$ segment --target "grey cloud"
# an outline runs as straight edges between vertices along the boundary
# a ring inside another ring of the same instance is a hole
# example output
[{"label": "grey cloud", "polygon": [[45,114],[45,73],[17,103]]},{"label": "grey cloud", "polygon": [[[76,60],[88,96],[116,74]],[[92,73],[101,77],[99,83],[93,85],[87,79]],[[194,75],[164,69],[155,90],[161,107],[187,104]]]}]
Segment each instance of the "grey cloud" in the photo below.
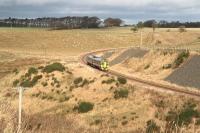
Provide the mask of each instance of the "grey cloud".
[{"label": "grey cloud", "polygon": [[149,0],[103,0],[99,1],[95,0],[0,0],[0,18],[14,17],[27,18],[43,17],[47,16],[50,17],[73,16],[86,16],[84,15],[93,16],[97,16],[102,18],[111,17],[119,17],[130,22],[141,20],[150,19],[166,19],[164,20],[198,21],[199,20],[200,6],[200,1],[196,0]]}]

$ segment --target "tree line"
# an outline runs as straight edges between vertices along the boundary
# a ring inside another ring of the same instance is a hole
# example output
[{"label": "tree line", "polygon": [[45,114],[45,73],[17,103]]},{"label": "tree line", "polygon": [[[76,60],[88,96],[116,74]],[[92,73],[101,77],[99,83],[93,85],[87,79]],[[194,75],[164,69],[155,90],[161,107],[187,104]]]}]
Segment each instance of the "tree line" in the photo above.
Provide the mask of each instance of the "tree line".
[{"label": "tree line", "polygon": [[108,18],[104,20],[102,20],[97,17],[90,17],[86,16],[82,17],[71,17],[67,16],[69,17],[56,18],[52,17],[48,17],[32,19],[27,19],[29,18],[23,19],[13,18],[9,17],[8,19],[4,19],[0,20],[0,27],[39,27],[48,28],[65,29],[70,29],[89,28],[94,28],[105,27],[120,26],[123,22],[124,21],[118,18]]},{"label": "tree line", "polygon": [[153,20],[146,20],[148,21],[141,22],[140,21],[137,25],[139,24],[140,26],[142,22],[143,27],[152,27],[167,28],[178,28],[182,26],[185,26],[187,28],[200,28],[200,22],[187,22],[173,21],[169,22],[164,20],[159,21]]}]

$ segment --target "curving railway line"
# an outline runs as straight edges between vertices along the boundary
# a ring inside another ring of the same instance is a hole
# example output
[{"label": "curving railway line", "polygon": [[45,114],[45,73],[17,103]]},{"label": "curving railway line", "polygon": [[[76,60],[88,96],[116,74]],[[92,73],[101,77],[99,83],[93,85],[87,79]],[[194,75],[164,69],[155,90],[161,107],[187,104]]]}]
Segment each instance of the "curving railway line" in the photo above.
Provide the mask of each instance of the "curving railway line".
[{"label": "curving railway line", "polygon": [[[200,93],[192,91],[191,91],[181,88],[170,85],[160,84],[162,83],[157,83],[153,81],[149,81],[139,78],[131,76],[126,75],[113,70],[109,70],[107,71],[103,71],[101,72],[107,73],[112,75],[117,76],[123,77],[131,81],[137,82],[146,85],[158,88],[163,90],[175,92],[181,94],[189,95],[191,96],[200,97]],[[97,54],[102,52],[106,52],[112,50],[116,50],[113,48],[111,49],[107,49],[99,50],[87,53],[84,54],[80,56],[80,61],[82,64],[87,65],[86,58],[88,55],[93,54]],[[92,67],[94,70],[95,68]],[[121,49],[123,49],[122,47]],[[92,66],[88,66],[90,67]],[[96,70],[98,70],[97,68]]]}]

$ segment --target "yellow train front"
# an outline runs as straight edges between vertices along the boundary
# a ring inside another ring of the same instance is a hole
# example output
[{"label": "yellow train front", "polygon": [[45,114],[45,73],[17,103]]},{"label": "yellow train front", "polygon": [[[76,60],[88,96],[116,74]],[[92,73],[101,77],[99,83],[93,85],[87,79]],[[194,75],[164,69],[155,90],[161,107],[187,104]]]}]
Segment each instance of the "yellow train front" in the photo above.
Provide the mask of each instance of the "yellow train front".
[{"label": "yellow train front", "polygon": [[99,57],[94,55],[88,55],[86,59],[87,64],[91,66],[99,69],[103,71],[107,71],[109,66],[109,64],[107,60],[102,58],[103,57]]}]

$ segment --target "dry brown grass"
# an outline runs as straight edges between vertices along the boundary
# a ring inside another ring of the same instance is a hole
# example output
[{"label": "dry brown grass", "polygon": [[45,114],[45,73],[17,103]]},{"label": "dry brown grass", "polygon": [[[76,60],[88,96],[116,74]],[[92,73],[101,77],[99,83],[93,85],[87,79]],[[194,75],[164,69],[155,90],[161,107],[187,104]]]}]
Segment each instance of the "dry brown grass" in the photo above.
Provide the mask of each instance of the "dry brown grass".
[{"label": "dry brown grass", "polygon": [[174,52],[155,51],[150,51],[142,58],[132,58],[128,60],[127,60],[121,64],[119,64],[113,67],[112,69],[116,70],[119,69],[125,73],[134,74],[136,77],[136,75],[140,77],[141,75],[143,78],[156,79],[163,79],[167,76],[173,71],[172,67],[168,69],[163,69],[163,66],[170,64],[172,65],[177,56],[178,53]]},{"label": "dry brown grass", "polygon": [[[132,88],[128,88],[129,92],[128,98],[118,100],[114,99],[114,91],[119,87],[115,83],[109,84],[102,84],[102,80],[108,80],[111,76],[100,76],[103,74],[76,63],[66,63],[73,60],[70,57],[69,61],[66,57],[70,55],[77,55],[82,52],[86,52],[91,50],[112,47],[122,47],[138,45],[140,40],[139,33],[132,33],[129,28],[92,29],[88,30],[75,30],[49,31],[45,29],[30,29],[16,28],[12,29],[6,28],[0,28],[0,51],[7,51],[16,54],[16,55],[4,53],[0,57],[3,59],[8,58],[1,63],[1,69],[10,70],[18,67],[20,72],[16,75],[15,73],[9,73],[0,80],[0,97],[6,98],[6,101],[10,101],[10,107],[6,113],[1,111],[0,107],[0,128],[4,128],[8,131],[14,131],[16,128],[16,114],[18,103],[18,98],[16,92],[14,97],[5,94],[11,90],[13,81],[18,78],[26,72],[30,66],[37,66],[37,59],[24,59],[27,53],[33,54],[33,56],[44,55],[58,56],[61,58],[65,58],[64,65],[68,67],[73,74],[57,72],[48,75],[44,73],[43,78],[36,86],[24,93],[23,114],[25,114],[23,126],[25,131],[30,132],[64,132],[69,129],[72,132],[93,132],[145,132],[146,122],[151,119],[156,119],[156,121],[163,129],[166,123],[155,118],[155,115],[158,110],[155,106],[156,99],[164,99],[168,108],[173,104],[174,105],[188,100],[190,98],[163,93],[153,93],[153,92],[133,84]],[[49,93],[54,89],[52,93],[65,92],[67,96],[71,96],[69,100],[62,103],[57,101],[32,97],[32,94],[39,92]],[[156,33],[157,39],[163,38],[162,43],[166,42],[167,45],[179,44],[180,43],[172,37],[179,34],[177,29],[171,29],[171,32],[167,33],[165,29],[159,29]],[[94,103],[94,109],[88,113],[80,114],[72,110],[74,107],[80,101],[85,101]],[[81,77],[90,80],[95,79],[95,82],[89,84],[82,87],[73,88],[71,91],[70,87],[76,77]],[[160,71],[157,64],[167,58],[166,63],[170,62],[172,57],[163,57],[154,63],[152,68],[144,70],[145,74],[152,73]],[[192,30],[188,29],[187,33],[183,33],[184,36],[192,36],[191,38],[187,37],[187,41],[193,41],[199,34],[199,30]],[[48,87],[44,87],[40,84],[47,81],[49,85],[52,81],[52,77],[56,77],[60,82],[60,88],[52,87],[50,84]],[[150,34],[151,36],[152,29],[144,29],[144,43],[153,44],[157,41],[154,40],[145,40]],[[146,60],[146,63],[152,63],[158,55],[150,55],[146,56],[151,59],[152,62],[147,62],[150,60]],[[2,100],[3,106],[8,104],[0,98],[0,104]],[[140,64],[137,60],[138,65],[137,69],[145,64]],[[133,62],[129,61],[129,65],[134,64],[135,59]],[[129,85],[121,85],[120,87],[129,87]],[[10,62],[4,62],[9,60],[13,60]],[[10,121],[4,121],[5,118]],[[168,34],[172,34],[173,35],[165,36]],[[15,56],[20,53],[19,57]],[[172,41],[168,38],[173,38]],[[164,116],[165,111],[161,116]],[[113,56],[118,56],[114,54]]]},{"label": "dry brown grass", "polygon": [[[67,30],[51,31],[46,29],[24,28],[12,28],[14,29],[6,28],[1,28],[0,31],[1,36],[0,37],[0,50],[5,50],[13,52],[31,53],[37,54],[45,56],[46,55],[63,56],[72,55],[76,55],[82,52],[90,51],[95,49],[125,47],[131,46],[135,46],[140,44],[140,33],[132,33],[129,26],[125,28],[119,28],[97,29],[87,29]],[[157,29],[154,35],[152,33],[152,28],[144,28],[143,31],[143,44],[147,46],[151,46],[155,44],[157,45],[172,46],[178,45],[180,44],[188,46],[190,43],[192,48],[196,43],[198,41],[198,37],[200,37],[200,29],[187,29],[187,32],[181,33],[178,32],[178,29],[170,29],[171,31],[167,33],[167,29]],[[158,44],[159,40],[161,42]]]},{"label": "dry brown grass", "polygon": [[[155,119],[157,124],[164,129],[165,127],[164,117],[167,110],[172,107],[176,106],[178,104],[188,100],[189,98],[184,96],[184,97],[172,94],[154,92],[150,90],[139,87],[133,83],[133,85],[128,84],[117,87],[116,83],[108,84],[102,84],[102,80],[107,80],[111,78],[117,78],[110,76],[102,76],[102,74],[89,68],[73,64],[74,65],[66,65],[72,71],[73,75],[78,75],[84,78],[90,79],[96,78],[95,82],[91,83],[87,86],[74,88],[72,91],[69,91],[70,84],[66,83],[68,79],[63,78],[61,72],[57,72],[50,74],[49,78],[51,79],[53,74],[59,80],[65,79],[65,82],[62,82],[60,88],[53,88],[56,90],[52,93],[58,93],[55,91],[59,90],[59,91],[63,90],[67,92],[66,95],[71,95],[70,99],[62,103],[52,100],[45,99],[41,99],[36,97],[32,97],[32,95],[39,91],[42,92],[50,92],[53,87],[43,87],[40,82],[34,87],[30,90],[25,91],[24,96],[23,109],[24,107],[23,116],[23,130],[26,132],[64,132],[69,129],[72,132],[114,132],[145,132],[146,122],[151,119]],[[73,110],[77,103],[82,101],[86,101],[94,103],[94,109],[86,113],[81,114]],[[114,91],[118,88],[126,88],[129,90],[129,94],[127,98],[118,99],[114,99]],[[9,126],[10,131],[16,129],[16,125],[15,121],[7,116],[12,116],[12,111],[7,111],[4,115],[10,119],[10,125],[6,125],[9,123],[7,121],[3,122],[2,127],[4,129]],[[16,97],[13,98],[2,95],[5,99],[11,101],[10,110],[17,110],[18,98]],[[4,80],[13,80],[17,78],[27,70],[24,67],[24,70],[21,70],[18,75],[12,74],[8,75]],[[157,103],[162,99],[165,103],[166,110],[161,110],[156,107]],[[155,116],[158,111],[160,111],[159,117],[164,118],[161,120],[157,118]],[[72,83],[76,76],[71,76]],[[11,83],[8,82],[7,85],[11,87]],[[8,102],[3,102],[5,106]],[[0,115],[0,123],[1,121],[2,115]],[[64,74],[64,78],[67,74]],[[4,91],[0,93],[1,95]],[[67,88],[64,87],[67,85]],[[198,126],[195,127],[198,129]],[[16,113],[14,116],[16,117]]]}]

